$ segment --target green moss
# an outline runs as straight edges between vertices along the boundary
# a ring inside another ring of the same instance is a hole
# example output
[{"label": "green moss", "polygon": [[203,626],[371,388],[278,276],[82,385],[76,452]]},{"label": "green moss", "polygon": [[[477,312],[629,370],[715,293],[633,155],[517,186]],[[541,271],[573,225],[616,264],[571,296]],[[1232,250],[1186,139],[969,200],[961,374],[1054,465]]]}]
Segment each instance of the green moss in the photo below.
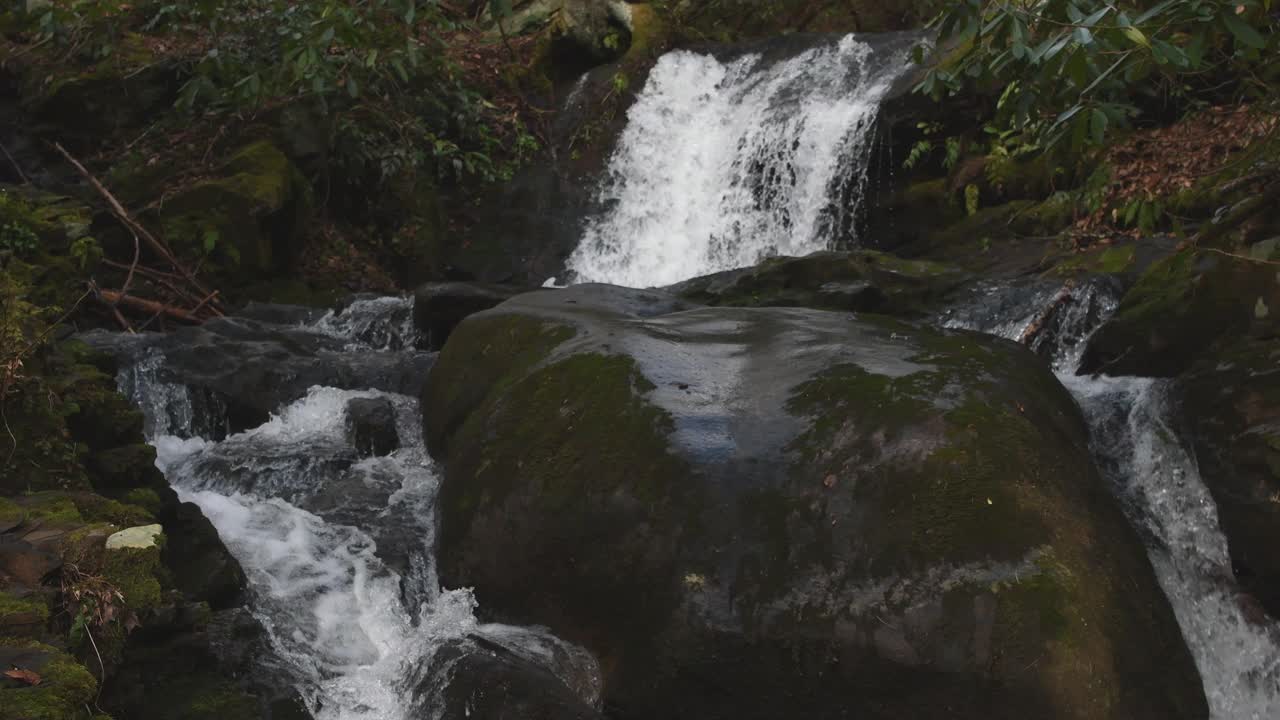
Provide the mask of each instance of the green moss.
[{"label": "green moss", "polygon": [[37,669],[42,681],[39,685],[0,690],[0,720],[71,720],[85,716],[85,709],[93,702],[96,692],[97,682],[87,669],[62,652],[42,643],[0,638],[0,645],[23,647],[45,655],[49,660]]},{"label": "green moss", "polygon": [[[71,498],[84,519],[90,522],[107,522],[122,527],[131,527],[156,523],[153,514],[142,507],[121,502],[90,493],[78,493]],[[142,492],[149,492],[158,499],[153,491],[146,490]]]},{"label": "green moss", "polygon": [[165,201],[162,219],[166,238],[177,247],[196,254],[211,253],[228,276],[236,269],[248,271],[255,276],[285,267],[299,249],[300,233],[311,203],[309,184],[283,153],[269,141],[259,141],[245,147],[231,157],[216,177],[195,183]]},{"label": "green moss", "polygon": [[[570,326],[536,321],[514,315],[491,315],[471,317],[455,330],[437,362],[437,367],[448,368],[449,376],[456,379],[445,386],[428,383],[424,391],[424,407],[448,410],[425,413],[424,426],[429,446],[433,454],[446,453],[448,439],[465,419],[487,398],[498,398],[513,383],[545,360],[554,349],[574,336],[577,332]],[[432,377],[442,377],[443,373],[433,372]]]},{"label": "green moss", "polygon": [[129,504],[143,509],[153,516],[161,511],[163,503],[156,491],[149,488],[136,488],[129,491],[124,497],[124,501]]},{"label": "green moss", "polygon": [[7,498],[0,496],[0,525],[7,525],[20,522],[26,517],[25,511],[17,504]]},{"label": "green moss", "polygon": [[1057,233],[1068,227],[1074,220],[1078,211],[1078,194],[1060,191],[1053,194],[1046,200],[1024,208],[1013,221],[1014,229],[1023,234],[1046,237]]},{"label": "green moss", "polygon": [[9,593],[0,591],[0,628],[17,622],[32,623],[42,626],[48,620],[49,612],[46,602],[40,597],[35,595],[25,598],[19,598]]},{"label": "green moss", "polygon": [[1126,294],[1113,318],[1092,337],[1083,370],[1094,371],[1104,368],[1114,374],[1173,375],[1188,367],[1198,355],[1219,342],[1225,343],[1245,332],[1261,338],[1280,330],[1280,313],[1257,314],[1258,303],[1268,307],[1280,307],[1280,286],[1272,266],[1190,248],[1153,264]]},{"label": "green moss", "polygon": [[156,574],[161,565],[159,546],[141,549],[127,548],[107,551],[104,556],[102,575],[121,592],[128,607],[140,615],[160,604],[161,596],[161,586]]},{"label": "green moss", "polygon": [[1128,245],[1110,246],[1071,256],[1066,260],[1056,265],[1049,272],[1055,275],[1068,276],[1099,273],[1112,274],[1121,274],[1133,267],[1137,256],[1137,245]]},{"label": "green moss", "polygon": [[82,525],[85,521],[72,497],[64,493],[53,491],[46,491],[23,496],[18,502],[22,509],[28,523],[37,523],[47,526],[64,527],[70,525]]},{"label": "green moss", "polygon": [[[477,435],[490,436],[484,456],[521,459],[522,471],[482,461],[473,484],[456,497],[455,516],[469,514],[487,505],[501,505],[506,495],[516,488],[537,494],[542,512],[568,511],[588,489],[578,485],[584,481],[604,487],[615,487],[646,503],[660,503],[669,492],[664,484],[675,477],[670,471],[676,462],[668,453],[666,437],[674,429],[669,415],[643,401],[643,395],[653,388],[627,357],[581,354],[533,371],[491,398],[461,429],[459,435],[473,440]],[[526,409],[528,413],[517,420],[508,414],[499,414],[501,428],[484,427],[495,403]],[[577,394],[587,399],[577,404],[562,400]],[[511,446],[524,448],[524,452],[510,452]],[[620,473],[626,479],[616,483]]]}]

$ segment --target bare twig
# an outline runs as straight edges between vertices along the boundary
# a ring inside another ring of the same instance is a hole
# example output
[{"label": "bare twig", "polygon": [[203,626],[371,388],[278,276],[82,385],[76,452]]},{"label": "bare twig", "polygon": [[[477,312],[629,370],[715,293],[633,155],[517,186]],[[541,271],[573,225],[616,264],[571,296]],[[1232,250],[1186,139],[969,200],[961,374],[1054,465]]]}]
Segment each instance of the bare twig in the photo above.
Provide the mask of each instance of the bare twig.
[{"label": "bare twig", "polygon": [[106,201],[117,219],[131,231],[146,241],[151,248],[165,260],[189,283],[205,296],[211,292],[201,284],[191,271],[179,262],[173,252],[163,242],[135,220],[109,190],[77,160],[59,144],[54,142],[53,146]]},{"label": "bare twig", "polygon": [[30,179],[26,176],[21,167],[3,144],[0,142],[0,150],[8,160],[11,165],[17,173],[23,184],[30,184]]},{"label": "bare twig", "polygon": [[1205,251],[1212,252],[1236,259],[1262,264],[1276,266],[1280,266],[1280,262],[1252,257],[1224,251],[1216,248],[1207,247],[1201,249]]}]

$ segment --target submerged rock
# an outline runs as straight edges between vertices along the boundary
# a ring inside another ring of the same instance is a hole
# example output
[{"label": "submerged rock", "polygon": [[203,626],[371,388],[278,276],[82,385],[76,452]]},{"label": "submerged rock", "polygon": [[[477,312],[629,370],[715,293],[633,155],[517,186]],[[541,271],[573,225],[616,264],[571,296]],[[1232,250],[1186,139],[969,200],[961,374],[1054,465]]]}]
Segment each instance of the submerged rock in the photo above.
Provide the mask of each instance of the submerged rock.
[{"label": "submerged rock", "polygon": [[620,716],[747,718],[797,716],[911,717],[945,708],[955,718],[1010,718],[1048,712],[1062,718],[1195,718],[1208,712],[1195,668],[1140,543],[1110,498],[1089,456],[1085,426],[1070,396],[1035,356],[1012,343],[959,331],[937,331],[880,316],[799,309],[694,308],[664,293],[585,284],[559,292],[527,294],[463,321],[446,346],[422,394],[428,446],[448,466],[441,491],[440,577],[447,587],[473,586],[482,608],[504,622],[543,625],[594,652],[605,671],[605,704]]},{"label": "submerged rock", "polygon": [[441,650],[435,659],[435,663],[446,668],[443,678],[434,678],[419,689],[418,696],[428,704],[439,702],[442,706],[439,714],[429,715],[438,720],[603,720],[604,715],[589,705],[548,669],[521,657],[500,645],[474,638]]}]

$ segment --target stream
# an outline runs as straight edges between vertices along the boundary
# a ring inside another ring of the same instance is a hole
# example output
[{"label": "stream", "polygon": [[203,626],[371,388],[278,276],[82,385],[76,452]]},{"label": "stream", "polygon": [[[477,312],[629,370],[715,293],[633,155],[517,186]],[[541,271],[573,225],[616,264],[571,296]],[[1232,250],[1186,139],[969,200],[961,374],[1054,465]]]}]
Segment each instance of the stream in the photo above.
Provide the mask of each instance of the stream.
[{"label": "stream", "polygon": [[[336,314],[264,307],[178,340],[116,337],[109,342],[125,357],[119,387],[143,409],[161,469],[182,498],[200,505],[249,576],[251,610],[266,632],[274,657],[269,660],[319,720],[393,720],[439,716],[439,689],[448,682],[452,649],[481,641],[500,646],[551,671],[593,706],[600,702],[600,670],[589,654],[538,629],[481,624],[467,589],[442,589],[434,573],[435,501],[441,473],[424,448],[417,392],[433,356],[417,349],[409,299],[365,297]],[[773,257],[828,249],[861,200],[878,103],[897,73],[868,63],[869,48],[852,36],[778,60],[750,54],[728,59],[681,51],[662,57],[637,102],[600,190],[605,211],[587,223],[581,245],[568,261],[569,279],[649,288]],[[1259,720],[1280,717],[1280,628],[1253,612],[1235,584],[1215,507],[1176,428],[1165,382],[1142,378],[1077,377],[1074,373],[1087,336],[1115,309],[1119,290],[1103,281],[1076,286],[992,282],[935,321],[1022,341],[1044,356],[1076,399],[1091,426],[1095,456],[1132,525],[1138,530],[1196,661],[1215,720]],[[231,352],[211,359],[231,375],[262,375],[263,408],[236,409],[198,388],[238,379],[212,375],[187,353],[195,342]],[[396,447],[384,452],[362,451],[352,431],[352,402],[371,402],[390,413]],[[204,385],[190,382],[187,372],[200,372]]]}]

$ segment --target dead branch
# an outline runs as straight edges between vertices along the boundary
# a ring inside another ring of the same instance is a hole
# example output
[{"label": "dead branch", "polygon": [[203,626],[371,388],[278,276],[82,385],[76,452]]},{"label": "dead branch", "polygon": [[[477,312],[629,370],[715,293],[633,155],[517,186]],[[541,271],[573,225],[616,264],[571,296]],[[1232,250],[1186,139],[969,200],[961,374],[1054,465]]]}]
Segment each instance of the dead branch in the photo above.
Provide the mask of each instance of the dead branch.
[{"label": "dead branch", "polygon": [[114,308],[117,305],[121,305],[144,312],[162,314],[168,317],[190,324],[200,324],[203,320],[189,311],[154,301],[130,296],[125,296],[116,291],[103,289],[99,289],[97,294],[100,299]]},{"label": "dead branch", "polygon": [[202,285],[190,270],[180,263],[168,246],[134,219],[108,189],[81,163],[59,144],[54,142],[53,146],[106,201],[117,219],[137,237],[141,237],[157,254],[171,265],[183,278],[203,295],[211,294],[209,290]]}]

